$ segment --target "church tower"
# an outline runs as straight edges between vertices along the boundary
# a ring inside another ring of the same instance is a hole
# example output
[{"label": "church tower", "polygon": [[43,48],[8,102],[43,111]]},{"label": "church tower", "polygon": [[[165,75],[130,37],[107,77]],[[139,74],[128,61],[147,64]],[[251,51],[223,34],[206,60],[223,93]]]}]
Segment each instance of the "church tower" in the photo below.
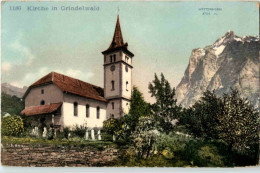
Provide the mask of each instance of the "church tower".
[{"label": "church tower", "polygon": [[119,16],[117,16],[117,20],[115,29],[113,39],[108,49],[102,52],[104,56],[104,97],[108,100],[107,111],[107,118],[118,118],[129,112],[130,104],[130,100],[132,92],[132,71],[133,67],[132,65],[132,61],[134,54],[130,52],[127,48],[128,44],[124,43],[122,34],[119,20]]}]

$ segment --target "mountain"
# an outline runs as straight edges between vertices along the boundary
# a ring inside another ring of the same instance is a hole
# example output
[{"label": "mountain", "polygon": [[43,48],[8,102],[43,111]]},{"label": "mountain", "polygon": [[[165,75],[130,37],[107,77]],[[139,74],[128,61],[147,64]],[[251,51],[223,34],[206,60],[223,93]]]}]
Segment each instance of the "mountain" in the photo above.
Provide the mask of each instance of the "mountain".
[{"label": "mountain", "polygon": [[17,87],[12,85],[8,83],[2,83],[1,86],[1,90],[2,92],[7,94],[11,96],[17,96],[18,98],[22,98],[22,97],[26,91],[28,87],[25,86],[22,88]]},{"label": "mountain", "polygon": [[259,103],[259,36],[248,36],[240,37],[235,35],[233,31],[229,31],[212,45],[207,46],[204,48],[199,48],[192,50],[188,66],[181,81],[176,88],[176,96],[178,103],[183,105],[184,107],[188,107],[194,104],[201,97],[203,92],[207,90],[214,91],[219,96],[230,91],[230,88],[236,88],[241,92],[243,97],[247,97],[256,107]]}]

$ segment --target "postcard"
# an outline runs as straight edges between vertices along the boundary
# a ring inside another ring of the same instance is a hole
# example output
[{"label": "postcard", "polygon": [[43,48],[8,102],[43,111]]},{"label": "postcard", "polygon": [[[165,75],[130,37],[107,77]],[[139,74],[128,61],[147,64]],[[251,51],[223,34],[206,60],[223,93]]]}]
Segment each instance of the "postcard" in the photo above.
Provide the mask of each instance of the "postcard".
[{"label": "postcard", "polygon": [[42,167],[192,167],[244,167],[255,166],[259,163],[259,2],[189,1],[182,2],[170,1],[123,1],[119,2],[95,1],[45,1],[25,2],[3,1],[1,13],[2,18],[1,31],[1,166]]}]

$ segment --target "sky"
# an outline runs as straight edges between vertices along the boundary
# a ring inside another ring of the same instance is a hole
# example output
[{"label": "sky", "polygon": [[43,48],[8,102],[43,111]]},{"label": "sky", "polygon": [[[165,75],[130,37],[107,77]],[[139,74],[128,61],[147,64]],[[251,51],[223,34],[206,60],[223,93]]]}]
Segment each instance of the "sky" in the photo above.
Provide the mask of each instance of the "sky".
[{"label": "sky", "polygon": [[[258,35],[259,29],[259,19],[258,8],[256,2],[6,2],[2,4],[2,24],[1,80],[19,87],[28,86],[40,78],[52,71],[58,72],[103,87],[103,56],[101,52],[107,49],[111,43],[115,27],[117,14],[119,14],[122,33],[124,41],[128,42],[128,49],[135,54],[133,61],[133,82],[144,95],[146,101],[152,101],[148,92],[148,85],[154,78],[155,73],[159,74],[163,73],[168,81],[170,82],[172,87],[176,87],[183,76],[189,62],[189,58],[192,50],[196,48],[202,48],[213,43],[231,29],[237,36],[254,35]],[[92,11],[62,11],[60,7],[77,7],[75,6],[94,7],[100,10]],[[204,15],[200,8],[221,8],[221,11],[214,11],[209,15]],[[37,7],[50,8],[46,11],[35,11],[27,10],[28,7]],[[14,10],[16,6],[21,6],[21,10]],[[51,11],[52,7],[57,7],[59,10]]]}]

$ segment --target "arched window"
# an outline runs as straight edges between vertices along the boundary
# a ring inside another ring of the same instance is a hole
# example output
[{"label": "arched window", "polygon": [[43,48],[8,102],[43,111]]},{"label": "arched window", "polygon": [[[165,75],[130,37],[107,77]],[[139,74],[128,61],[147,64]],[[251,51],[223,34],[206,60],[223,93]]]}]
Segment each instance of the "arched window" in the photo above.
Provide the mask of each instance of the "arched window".
[{"label": "arched window", "polygon": [[126,81],[126,91],[128,91],[128,81]]},{"label": "arched window", "polygon": [[41,92],[41,94],[44,94],[44,89],[42,89]]},{"label": "arched window", "polygon": [[97,110],[97,119],[101,118],[100,117],[100,107],[98,105]]},{"label": "arched window", "polygon": [[114,81],[111,81],[111,88],[112,86],[111,90],[115,90],[114,85]]},{"label": "arched window", "polygon": [[114,102],[110,103],[112,104],[112,109],[114,109]]},{"label": "arched window", "polygon": [[77,116],[78,114],[78,103],[76,102],[74,102],[74,116]]},{"label": "arched window", "polygon": [[45,101],[43,99],[40,103],[41,105],[45,105]]},{"label": "arched window", "polygon": [[87,103],[86,108],[86,117],[89,117],[89,105]]},{"label": "arched window", "polygon": [[113,115],[112,113],[111,118],[114,118],[114,114]]}]

